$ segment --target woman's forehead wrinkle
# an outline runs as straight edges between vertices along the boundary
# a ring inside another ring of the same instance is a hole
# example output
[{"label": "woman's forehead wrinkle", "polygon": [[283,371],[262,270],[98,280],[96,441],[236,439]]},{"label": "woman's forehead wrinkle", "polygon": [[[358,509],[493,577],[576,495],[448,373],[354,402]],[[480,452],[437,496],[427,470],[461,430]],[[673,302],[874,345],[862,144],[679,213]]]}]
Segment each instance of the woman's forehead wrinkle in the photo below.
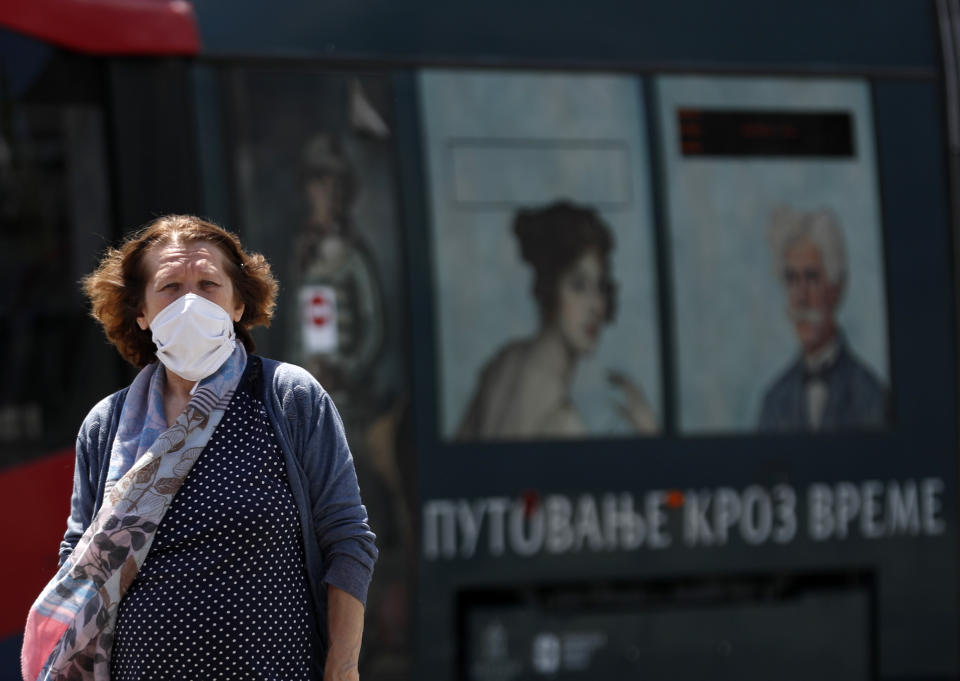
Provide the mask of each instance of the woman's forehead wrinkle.
[{"label": "woman's forehead wrinkle", "polygon": [[212,249],[202,246],[195,248],[188,248],[177,244],[166,248],[155,256],[157,263],[156,276],[169,276],[192,270],[203,272],[216,272],[218,269]]}]

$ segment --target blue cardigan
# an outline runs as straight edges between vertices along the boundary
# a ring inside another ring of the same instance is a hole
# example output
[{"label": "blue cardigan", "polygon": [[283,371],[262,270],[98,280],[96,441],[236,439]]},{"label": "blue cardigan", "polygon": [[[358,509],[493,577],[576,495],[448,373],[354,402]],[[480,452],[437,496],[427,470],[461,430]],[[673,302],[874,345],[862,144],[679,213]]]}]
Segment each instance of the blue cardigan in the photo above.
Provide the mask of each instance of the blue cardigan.
[{"label": "blue cardigan", "polygon": [[[374,544],[375,535],[369,527],[366,510],[361,501],[355,470],[341,419],[329,395],[309,373],[300,367],[251,355],[242,381],[253,380],[258,385],[285,461],[292,494],[299,509],[308,575],[312,593],[319,649],[326,651],[326,585],[331,585],[351,594],[364,603],[378,552]],[[101,505],[112,445],[128,388],[124,388],[100,401],[85,418],[78,434],[71,510],[64,539],[60,548],[60,564],[67,558]]]}]

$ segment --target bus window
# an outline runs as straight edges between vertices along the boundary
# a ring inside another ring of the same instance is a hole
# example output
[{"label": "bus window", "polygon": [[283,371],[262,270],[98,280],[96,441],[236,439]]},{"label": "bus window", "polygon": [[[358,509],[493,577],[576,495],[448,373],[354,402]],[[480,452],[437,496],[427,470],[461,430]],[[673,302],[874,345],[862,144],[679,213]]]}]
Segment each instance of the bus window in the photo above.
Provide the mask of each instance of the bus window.
[{"label": "bus window", "polygon": [[870,91],[866,81],[802,79],[661,77],[657,81],[676,325],[677,410],[680,432],[699,433],[723,431],[808,432],[881,429],[888,424],[890,392],[884,262]]},{"label": "bus window", "polygon": [[411,549],[410,494],[412,466],[401,460],[408,451],[409,385],[404,345],[407,332],[401,238],[398,222],[389,81],[381,77],[317,72],[234,68],[227,75],[237,138],[233,143],[240,226],[246,245],[264,254],[275,269],[281,285],[276,317],[271,329],[256,339],[265,354],[307,367],[332,396],[344,420],[371,526],[375,529],[380,556],[368,598],[361,675],[369,679],[403,678],[410,664],[408,626]]},{"label": "bus window", "polygon": [[656,277],[643,104],[639,79],[623,76],[425,70],[420,75],[434,252],[435,303],[439,345],[440,433],[444,439],[462,441],[555,439],[647,435],[659,432],[662,422]]},{"label": "bus window", "polygon": [[50,451],[73,447],[76,431],[86,411],[118,383],[116,354],[106,343],[98,325],[89,318],[78,280],[90,271],[113,235],[103,114],[98,95],[96,67],[91,62],[39,48],[25,39],[9,37],[3,43],[4,74],[0,94],[0,259],[4,293],[0,301],[0,354],[5,358],[0,371],[0,465],[10,465]]}]

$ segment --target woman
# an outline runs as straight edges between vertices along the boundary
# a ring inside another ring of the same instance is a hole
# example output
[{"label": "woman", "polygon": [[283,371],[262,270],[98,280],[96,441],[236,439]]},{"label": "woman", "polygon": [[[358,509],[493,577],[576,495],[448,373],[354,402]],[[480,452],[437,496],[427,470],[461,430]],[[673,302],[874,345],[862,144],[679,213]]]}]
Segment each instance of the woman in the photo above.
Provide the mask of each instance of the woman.
[{"label": "woman", "polygon": [[[557,202],[540,209],[519,211],[513,225],[523,259],[534,268],[533,294],[539,308],[540,326],[535,336],[506,344],[482,369],[479,382],[457,434],[459,439],[576,437],[584,435],[586,428],[570,397],[571,385],[579,358],[594,352],[603,326],[615,316],[615,286],[610,277],[610,255],[614,244],[610,229],[593,210],[566,202]],[[657,422],[640,389],[621,373],[609,372],[610,383],[624,390],[628,401],[620,409],[638,432],[655,432]]]},{"label": "woman", "polygon": [[255,356],[250,328],[269,324],[278,287],[263,256],[245,252],[235,235],[191,215],[158,218],[105,257],[84,283],[93,314],[124,358],[142,369],[131,385],[99,402],[85,419],[78,437],[74,489],[58,574],[39,596],[28,617],[22,657],[24,679],[152,680],[175,679],[356,679],[364,601],[377,552],[359,495],[353,464],[337,411],[321,386],[303,369]]}]

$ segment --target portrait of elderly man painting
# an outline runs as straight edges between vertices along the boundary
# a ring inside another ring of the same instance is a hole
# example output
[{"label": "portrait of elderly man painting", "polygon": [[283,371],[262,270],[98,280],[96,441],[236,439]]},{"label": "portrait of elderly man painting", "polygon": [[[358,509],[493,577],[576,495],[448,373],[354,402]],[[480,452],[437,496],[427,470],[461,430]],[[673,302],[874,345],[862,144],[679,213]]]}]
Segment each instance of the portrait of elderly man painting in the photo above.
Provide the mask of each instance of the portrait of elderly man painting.
[{"label": "portrait of elderly man painting", "polygon": [[822,209],[812,212],[798,212],[787,206],[779,206],[772,214],[769,231],[769,240],[774,269],[785,290],[788,316],[798,343],[798,355],[764,393],[758,427],[765,431],[827,431],[843,429],[868,429],[884,426],[888,415],[888,392],[886,386],[857,356],[837,322],[837,311],[843,300],[847,278],[847,258],[844,237],[836,217],[830,210]]}]

